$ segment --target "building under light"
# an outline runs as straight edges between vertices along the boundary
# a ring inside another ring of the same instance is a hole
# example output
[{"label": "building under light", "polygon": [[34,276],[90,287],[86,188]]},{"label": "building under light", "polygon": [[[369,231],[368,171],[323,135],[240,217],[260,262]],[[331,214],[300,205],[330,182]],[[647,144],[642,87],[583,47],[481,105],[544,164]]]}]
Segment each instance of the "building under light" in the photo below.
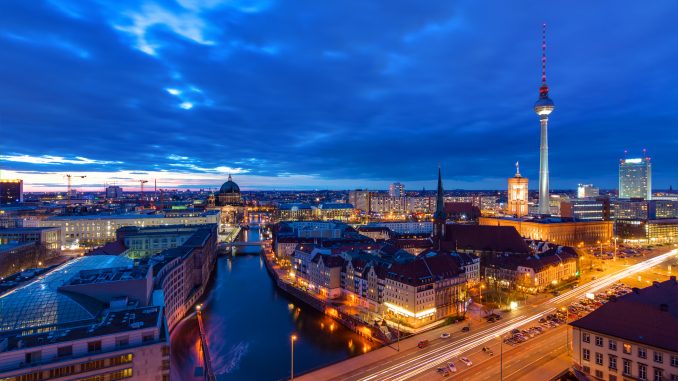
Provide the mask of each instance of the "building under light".
[{"label": "building under light", "polygon": [[390,184],[389,191],[389,196],[392,197],[400,197],[405,196],[405,193],[404,184],[400,183],[396,182],[398,183],[394,183]]},{"label": "building under light", "polygon": [[521,175],[519,169],[519,164],[516,162],[516,174],[512,177],[508,179],[508,214],[518,217],[521,217],[528,214],[528,187],[529,179]]},{"label": "building under light", "polygon": [[23,180],[17,179],[7,179],[5,180],[0,180],[0,204],[4,205],[7,204],[14,204],[23,202]]},{"label": "building under light", "polygon": [[652,194],[652,181],[651,164],[649,156],[641,158],[621,159],[619,165],[619,198],[625,199],[636,198],[642,198],[650,201]]},{"label": "building under light", "polygon": [[600,194],[599,188],[595,187],[591,184],[578,184],[577,193],[577,198],[589,198],[598,197]]}]

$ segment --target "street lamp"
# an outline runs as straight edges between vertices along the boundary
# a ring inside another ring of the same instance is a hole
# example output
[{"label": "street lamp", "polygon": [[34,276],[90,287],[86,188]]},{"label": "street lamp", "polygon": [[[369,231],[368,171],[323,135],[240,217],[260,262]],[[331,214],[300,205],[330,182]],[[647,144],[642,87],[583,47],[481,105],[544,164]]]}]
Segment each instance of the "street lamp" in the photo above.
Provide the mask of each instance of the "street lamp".
[{"label": "street lamp", "polygon": [[503,381],[503,337],[504,336],[500,335],[495,336],[499,339],[500,343],[500,381]]},{"label": "street lamp", "polygon": [[292,334],[290,338],[291,340],[291,373],[290,380],[294,380],[294,344],[297,339],[297,336],[294,334]]},{"label": "street lamp", "polygon": [[566,314],[565,319],[566,339],[566,352],[569,356],[569,329],[567,325],[568,325],[569,316],[569,312],[566,307],[562,306],[561,309]]}]

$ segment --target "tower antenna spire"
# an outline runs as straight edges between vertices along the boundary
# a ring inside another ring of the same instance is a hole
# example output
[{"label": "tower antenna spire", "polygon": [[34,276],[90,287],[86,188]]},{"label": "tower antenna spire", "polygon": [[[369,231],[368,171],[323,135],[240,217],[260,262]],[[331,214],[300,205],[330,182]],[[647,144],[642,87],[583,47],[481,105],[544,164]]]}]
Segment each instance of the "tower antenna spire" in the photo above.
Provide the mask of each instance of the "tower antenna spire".
[{"label": "tower antenna spire", "polygon": [[546,49],[547,46],[546,41],[546,22],[542,26],[542,46],[541,44],[542,51],[541,64],[542,68],[541,75],[541,85],[539,91],[541,100],[542,99],[548,98],[548,93],[549,89],[546,80],[546,66],[547,62]]}]

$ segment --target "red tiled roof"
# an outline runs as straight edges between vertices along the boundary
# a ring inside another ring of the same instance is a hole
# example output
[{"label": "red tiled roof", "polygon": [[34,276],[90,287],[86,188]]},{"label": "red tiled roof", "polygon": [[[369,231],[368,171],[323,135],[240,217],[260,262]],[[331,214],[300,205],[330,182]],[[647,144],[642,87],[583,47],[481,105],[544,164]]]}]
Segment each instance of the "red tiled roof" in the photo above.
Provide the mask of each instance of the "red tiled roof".
[{"label": "red tiled roof", "polygon": [[102,246],[95,249],[91,252],[86,255],[119,255],[126,251],[128,247],[125,247],[124,243],[116,240],[117,241],[110,242]]}]

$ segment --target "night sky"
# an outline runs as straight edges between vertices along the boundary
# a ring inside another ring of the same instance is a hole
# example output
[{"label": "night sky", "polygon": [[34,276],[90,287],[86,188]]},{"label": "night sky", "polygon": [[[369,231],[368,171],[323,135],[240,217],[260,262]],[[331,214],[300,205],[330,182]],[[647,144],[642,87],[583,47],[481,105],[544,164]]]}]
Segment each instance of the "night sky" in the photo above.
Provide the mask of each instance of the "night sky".
[{"label": "night sky", "polygon": [[161,187],[216,187],[231,173],[243,189],[384,188],[391,181],[402,181],[410,189],[433,188],[438,162],[442,165],[446,189],[504,189],[517,161],[535,189],[538,177],[539,121],[532,109],[540,84],[541,24],[548,23],[548,82],[556,108],[550,122],[551,188],[575,188],[577,183],[592,183],[605,188],[616,188],[618,161],[628,149],[630,158],[640,156],[644,147],[652,158],[655,190],[678,185],[678,1],[655,1],[401,1],[235,0],[117,1],[4,0],[0,17],[0,147],[2,178],[21,177],[33,191],[65,185],[64,173],[88,175],[75,184],[83,188],[115,183],[132,187],[136,179],[156,179]]}]

